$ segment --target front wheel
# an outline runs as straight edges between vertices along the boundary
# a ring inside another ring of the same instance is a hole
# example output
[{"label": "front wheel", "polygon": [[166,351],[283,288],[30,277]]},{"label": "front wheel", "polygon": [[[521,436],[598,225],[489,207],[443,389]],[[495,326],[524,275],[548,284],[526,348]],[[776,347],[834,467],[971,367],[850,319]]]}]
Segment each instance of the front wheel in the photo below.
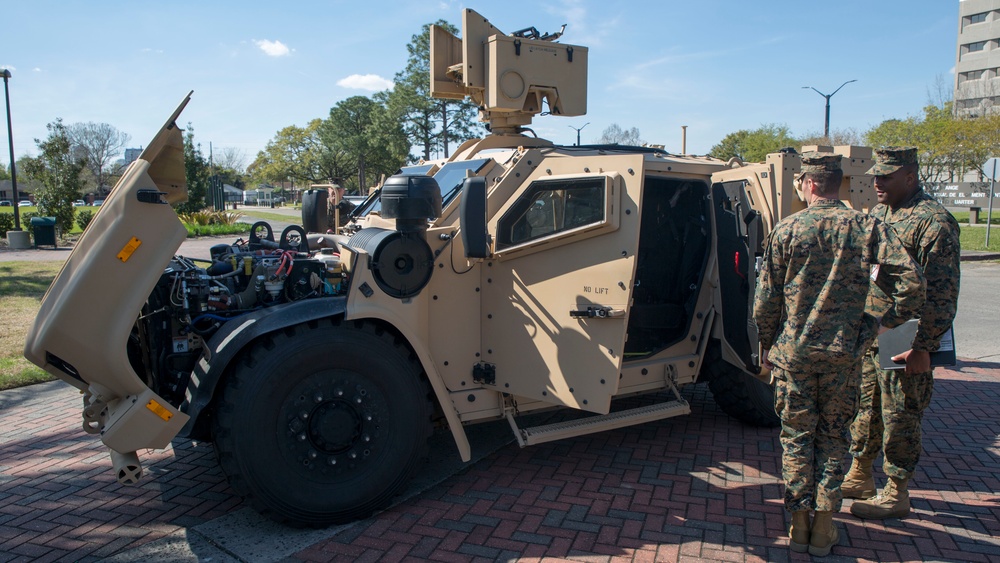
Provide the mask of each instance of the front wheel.
[{"label": "front wheel", "polygon": [[703,369],[708,377],[708,384],[716,403],[726,414],[752,426],[773,427],[780,425],[780,419],[774,410],[774,386],[767,384],[741,369],[725,361],[722,357],[719,343],[711,343],[704,361]]},{"label": "front wheel", "polygon": [[335,323],[323,320],[318,326],[300,325],[267,336],[254,344],[227,380],[215,417],[214,440],[219,461],[232,487],[262,513],[280,522],[309,526],[321,526],[361,519],[384,507],[399,493],[427,456],[429,438],[432,431],[430,393],[419,366],[405,345],[371,323]]}]

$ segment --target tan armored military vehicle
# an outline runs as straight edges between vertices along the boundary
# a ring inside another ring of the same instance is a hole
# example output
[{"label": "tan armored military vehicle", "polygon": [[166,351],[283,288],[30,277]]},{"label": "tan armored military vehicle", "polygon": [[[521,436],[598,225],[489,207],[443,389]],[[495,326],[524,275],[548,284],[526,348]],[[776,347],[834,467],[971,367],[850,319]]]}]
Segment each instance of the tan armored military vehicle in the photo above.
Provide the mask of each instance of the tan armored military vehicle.
[{"label": "tan armored military vehicle", "polygon": [[[792,151],[769,155],[765,163],[751,165],[626,146],[560,146],[524,133],[536,113],[576,117],[586,112],[587,48],[557,42],[531,28],[507,36],[470,9],[463,13],[463,39],[432,29],[432,88],[435,96],[473,98],[492,134],[464,144],[446,161],[406,168],[383,182],[332,246],[310,249],[305,230],[295,227],[275,236],[268,224],[256,224],[248,241],[216,246],[206,258],[174,256],[186,233],[171,205],[186,199],[182,134],[176,123],[186,98],[108,197],[45,296],[25,347],[26,358],[84,391],[83,426],[108,446],[120,482],[133,484],[142,474],[137,451],[166,447],[176,436],[212,441],[230,484],[256,508],[279,521],[318,526],[365,517],[391,501],[426,457],[429,437],[436,426],[449,429],[462,460],[471,459],[466,425],[505,418],[522,446],[685,414],[691,409],[677,389],[706,381],[723,410],[748,424],[776,425],[771,388],[760,375],[757,334],[749,316],[763,237],[779,219],[804,207],[792,184],[801,159]],[[862,208],[870,150],[840,147],[847,158],[843,198]],[[525,427],[523,415],[546,409],[591,415],[537,427]],[[649,397],[642,406],[618,407],[616,398]]]}]

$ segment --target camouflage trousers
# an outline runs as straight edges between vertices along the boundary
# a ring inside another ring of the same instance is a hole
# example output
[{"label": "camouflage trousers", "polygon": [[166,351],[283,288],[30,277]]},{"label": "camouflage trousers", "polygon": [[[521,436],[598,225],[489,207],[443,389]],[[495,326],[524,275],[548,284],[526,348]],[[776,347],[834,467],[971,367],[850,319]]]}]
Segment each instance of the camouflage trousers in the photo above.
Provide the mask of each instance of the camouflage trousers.
[{"label": "camouflage trousers", "polygon": [[783,450],[782,461],[782,476],[785,483],[784,503],[786,509],[792,512],[805,510],[838,511],[842,503],[841,485],[844,477],[843,461],[849,448],[848,427],[856,412],[861,364],[856,362],[845,366],[822,365],[805,370],[789,371],[776,366],[772,373],[776,382],[775,409],[782,422],[780,441]]},{"label": "camouflage trousers", "polygon": [[863,361],[859,410],[850,428],[852,441],[850,452],[853,457],[875,459],[884,450],[883,470],[887,476],[902,479],[912,479],[922,450],[921,437],[922,413],[930,405],[933,389],[933,371],[907,376],[903,370],[883,370],[878,365],[877,350],[872,349],[866,354]]}]

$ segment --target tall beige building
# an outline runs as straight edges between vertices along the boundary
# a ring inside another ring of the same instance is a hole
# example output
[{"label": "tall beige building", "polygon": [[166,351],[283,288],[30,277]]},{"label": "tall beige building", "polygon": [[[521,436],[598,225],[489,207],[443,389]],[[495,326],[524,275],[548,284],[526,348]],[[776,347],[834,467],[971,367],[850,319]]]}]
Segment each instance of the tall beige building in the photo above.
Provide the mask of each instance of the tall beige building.
[{"label": "tall beige building", "polygon": [[957,116],[979,116],[988,113],[1000,112],[1000,0],[959,0],[959,24],[955,72],[954,106]]}]

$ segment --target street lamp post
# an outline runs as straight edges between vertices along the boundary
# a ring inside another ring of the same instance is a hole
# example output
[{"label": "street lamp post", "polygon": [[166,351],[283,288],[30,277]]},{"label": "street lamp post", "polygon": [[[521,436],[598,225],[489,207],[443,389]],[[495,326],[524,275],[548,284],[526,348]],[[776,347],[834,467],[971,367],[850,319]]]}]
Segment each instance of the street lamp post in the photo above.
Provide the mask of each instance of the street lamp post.
[{"label": "street lamp post", "polygon": [[14,230],[20,230],[19,206],[19,197],[17,189],[15,159],[14,155],[12,131],[10,107],[8,81],[11,76],[10,70],[3,68],[2,73],[4,81],[7,120],[10,154],[10,165],[12,189],[12,195],[14,218]]},{"label": "street lamp post", "polygon": [[571,126],[567,126],[569,127],[576,130],[577,134],[577,139],[576,146],[580,146],[580,133],[582,129],[589,125],[589,122],[585,124],[585,125],[578,128]]},{"label": "street lamp post", "polygon": [[830,98],[848,83],[857,82],[856,78],[842,83],[835,91],[830,94],[824,94],[814,87],[810,86],[803,86],[802,89],[812,89],[825,98],[826,102],[825,109],[825,116],[824,137],[829,141],[830,104]]}]

